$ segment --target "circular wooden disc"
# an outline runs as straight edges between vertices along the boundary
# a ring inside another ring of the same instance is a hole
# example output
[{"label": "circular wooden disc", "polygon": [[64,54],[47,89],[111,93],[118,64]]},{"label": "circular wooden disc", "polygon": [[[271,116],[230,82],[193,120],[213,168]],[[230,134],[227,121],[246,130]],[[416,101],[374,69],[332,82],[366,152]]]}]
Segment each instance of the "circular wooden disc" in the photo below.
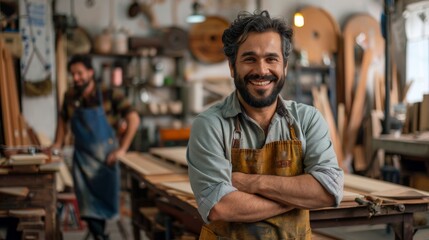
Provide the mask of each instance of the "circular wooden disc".
[{"label": "circular wooden disc", "polygon": [[299,11],[304,17],[304,27],[299,27],[293,26],[294,35],[293,36],[293,45],[295,50],[299,51],[306,51],[308,56],[308,61],[312,64],[320,65],[323,64],[323,56],[327,54],[330,58],[338,50],[338,46],[340,33],[339,27],[337,23],[330,14],[321,8],[313,7],[305,7]]},{"label": "circular wooden disc", "polygon": [[202,62],[207,63],[216,63],[221,62],[225,60],[225,56],[223,51],[222,36],[225,29],[229,26],[229,22],[224,19],[220,17],[214,16],[208,16],[204,22],[195,24],[192,26],[189,32],[189,47],[192,54],[196,59]]}]

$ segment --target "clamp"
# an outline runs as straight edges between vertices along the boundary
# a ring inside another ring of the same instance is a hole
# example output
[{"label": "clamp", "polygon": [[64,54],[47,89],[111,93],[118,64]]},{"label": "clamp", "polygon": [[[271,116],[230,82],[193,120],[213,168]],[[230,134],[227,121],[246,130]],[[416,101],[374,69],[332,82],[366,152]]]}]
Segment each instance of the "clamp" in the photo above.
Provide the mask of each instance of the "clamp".
[{"label": "clamp", "polygon": [[383,202],[383,200],[379,198],[375,198],[371,196],[365,196],[365,199],[359,198],[355,198],[355,201],[360,205],[367,206],[369,212],[369,216],[368,217],[370,218],[375,215],[377,215],[381,213],[381,208],[390,208],[396,211],[400,212],[404,212],[405,208],[404,204],[398,204],[382,206]]},{"label": "clamp", "polygon": [[378,199],[374,199],[370,197],[366,197],[367,200],[360,198],[355,198],[355,201],[360,205],[367,206],[369,213],[368,219],[375,215],[377,215],[381,213],[381,206],[383,202],[383,200],[376,198]]}]

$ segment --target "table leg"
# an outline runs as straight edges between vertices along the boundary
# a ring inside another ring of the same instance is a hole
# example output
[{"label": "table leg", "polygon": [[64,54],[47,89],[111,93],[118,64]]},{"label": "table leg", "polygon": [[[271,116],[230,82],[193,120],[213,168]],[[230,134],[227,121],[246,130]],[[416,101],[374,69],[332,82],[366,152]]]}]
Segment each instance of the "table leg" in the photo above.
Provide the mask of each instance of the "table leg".
[{"label": "table leg", "polygon": [[414,232],[413,221],[413,214],[411,213],[404,213],[403,216],[403,221],[401,222],[396,223],[392,224],[395,232],[395,239],[398,240],[404,240],[413,239]]},{"label": "table leg", "polygon": [[131,210],[131,215],[133,230],[133,234],[134,240],[139,240],[141,239],[140,232],[140,227],[138,223],[139,215],[139,206],[137,198],[138,198],[139,185],[139,181],[133,178],[131,178],[131,190],[130,194],[131,202],[131,206],[132,212]]}]

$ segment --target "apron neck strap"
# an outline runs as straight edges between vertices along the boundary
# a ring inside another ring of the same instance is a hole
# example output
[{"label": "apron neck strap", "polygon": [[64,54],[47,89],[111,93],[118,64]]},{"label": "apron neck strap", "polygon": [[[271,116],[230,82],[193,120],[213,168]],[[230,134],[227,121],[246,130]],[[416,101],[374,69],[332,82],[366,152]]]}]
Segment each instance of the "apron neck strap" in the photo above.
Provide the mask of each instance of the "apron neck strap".
[{"label": "apron neck strap", "polygon": [[[241,136],[241,130],[240,125],[239,116],[238,114],[235,118],[235,128],[233,133],[232,148],[240,148]],[[291,138],[293,140],[298,140],[297,136],[296,135],[295,130],[288,116],[288,114],[286,114],[285,117],[288,123],[288,127],[290,132]]]},{"label": "apron neck strap", "polygon": [[240,148],[241,135],[241,131],[239,119],[239,118],[238,114],[235,118],[235,127],[233,135],[232,148]]},{"label": "apron neck strap", "polygon": [[293,140],[298,140],[296,136],[295,130],[292,125],[292,124],[288,122],[288,125],[292,141]]}]

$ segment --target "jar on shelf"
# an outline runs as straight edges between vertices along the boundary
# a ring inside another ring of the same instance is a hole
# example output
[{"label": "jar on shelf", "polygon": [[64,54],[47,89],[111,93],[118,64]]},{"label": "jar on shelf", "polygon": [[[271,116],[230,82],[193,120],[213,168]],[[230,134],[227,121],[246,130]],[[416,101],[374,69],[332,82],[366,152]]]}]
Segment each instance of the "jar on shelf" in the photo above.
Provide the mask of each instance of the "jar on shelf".
[{"label": "jar on shelf", "polygon": [[106,28],[104,29],[103,29],[102,33],[97,36],[96,36],[95,40],[94,49],[95,52],[101,54],[106,54],[111,53],[112,49],[112,32],[113,32],[111,28]]},{"label": "jar on shelf", "polygon": [[117,54],[126,54],[128,51],[128,41],[129,31],[122,27],[115,31],[115,33],[113,39],[113,52]]}]

